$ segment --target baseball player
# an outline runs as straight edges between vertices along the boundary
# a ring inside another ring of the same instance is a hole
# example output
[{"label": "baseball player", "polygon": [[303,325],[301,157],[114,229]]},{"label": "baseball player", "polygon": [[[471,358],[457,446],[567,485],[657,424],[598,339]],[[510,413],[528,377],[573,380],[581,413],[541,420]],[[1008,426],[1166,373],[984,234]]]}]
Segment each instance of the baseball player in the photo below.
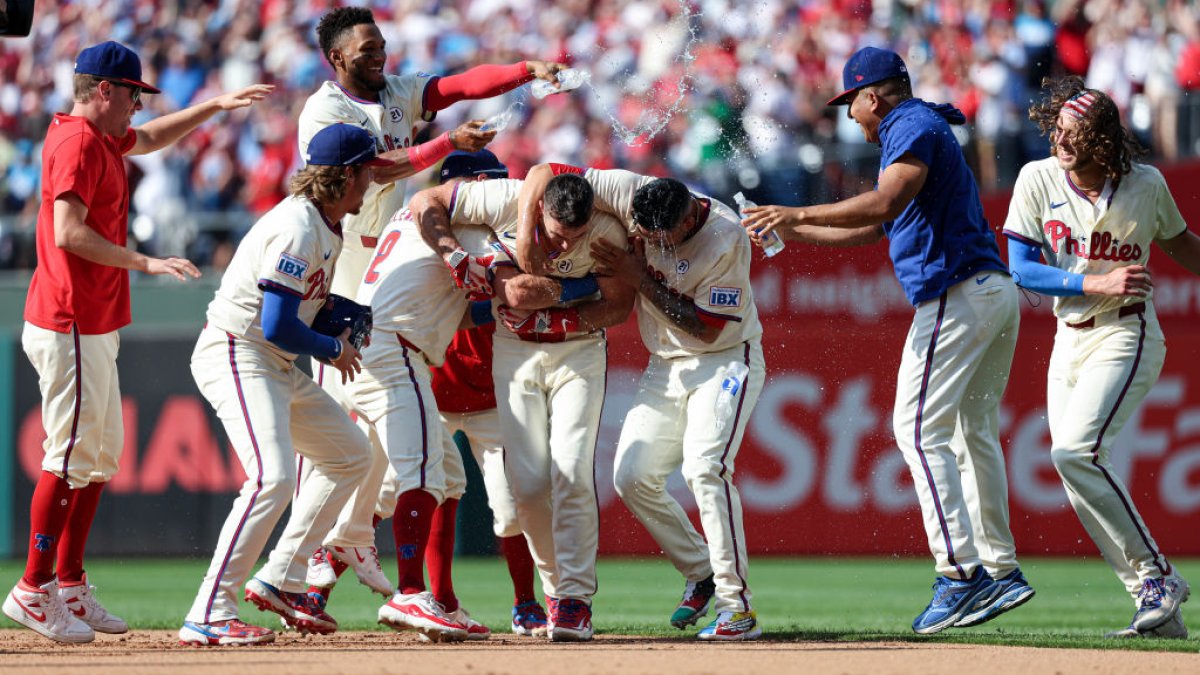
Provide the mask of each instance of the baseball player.
[{"label": "baseball player", "polygon": [[[681,182],[618,171],[607,171],[554,164],[536,166],[527,177],[523,204],[533,204],[542,185],[554,174],[581,173],[595,190],[597,209],[616,215],[634,238],[633,252],[602,242],[592,248],[600,270],[629,285],[638,295],[638,326],[651,358],[620,436],[614,470],[616,491],[686,579],[683,598],[670,620],[680,630],[696,623],[715,602],[716,618],[697,634],[703,640],[749,640],[762,635],[746,580],[748,563],[739,493],[732,482],[735,461],[746,424],[764,384],[765,369],[760,340],[762,331],[749,282],[750,244],[731,209],[710,198],[692,195]],[[704,536],[697,531],[678,502],[664,489],[669,474],[681,468],[699,507]]]},{"label": "baseball player", "polygon": [[[438,112],[459,101],[494,97],[538,78],[557,83],[557,72],[566,67],[562,64],[529,60],[507,65],[481,65],[452,76],[441,77],[420,73],[397,76],[383,73],[387,58],[385,41],[369,9],[361,7],[340,7],[325,14],[316,26],[320,50],[335,72],[335,79],[326,82],[307,100],[299,119],[299,146],[302,154],[314,133],[332,123],[360,125],[374,136],[380,156],[394,161],[393,167],[378,171],[360,212],[345,219],[346,245],[330,292],[353,299],[381,232],[392,216],[406,205],[406,178],[430,167],[454,150],[477,151],[490,142],[497,132],[480,130],[480,122],[469,122],[424,144],[414,145],[419,122],[431,122]],[[336,377],[325,378],[324,365],[314,361],[314,377],[349,409]],[[334,556],[369,574],[375,566],[373,552],[357,551],[369,560],[360,566],[356,556],[334,552]],[[377,472],[387,467],[380,459]]]},{"label": "baseball player", "polygon": [[92,642],[96,632],[125,633],[128,624],[99,604],[84,568],[84,548],[103,489],[116,472],[124,443],[117,364],[119,329],[131,323],[128,269],[185,280],[201,274],[190,261],[180,258],[151,258],[127,247],[129,191],[123,156],[150,153],[172,144],[218,112],[250,106],[272,90],[271,86],[255,85],[132,127],[129,120],[142,108],[142,96],[161,92],[142,80],[140,59],[133,51],[113,41],[82,49],[75,62],[71,112],[54,115],[43,146],[40,207],[36,235],[38,263],[28,289],[22,345],[39,377],[45,456],[31,501],[29,546],[24,574],[2,604],[6,616],[52,640],[69,643]]},{"label": "baseball player", "polygon": [[1152,634],[1167,637],[1187,637],[1179,607],[1191,590],[1158,547],[1109,459],[1114,440],[1157,380],[1165,358],[1165,342],[1152,305],[1152,280],[1146,267],[1152,242],[1193,273],[1200,274],[1200,239],[1187,228],[1161,174],[1152,167],[1131,161],[1141,150],[1131,133],[1122,128],[1117,107],[1106,93],[1085,87],[1080,78],[1047,82],[1048,96],[1030,109],[1030,116],[1050,138],[1051,157],[1026,164],[1018,177],[1005,226],[1011,269],[1020,286],[1053,296],[1058,327],[1047,375],[1048,417],[1052,443],[1051,456],[1082,524],[1134,599],[1135,613],[1129,627],[1110,636]]},{"label": "baseball player", "polygon": [[558,641],[591,640],[593,632],[590,601],[596,590],[595,559],[598,542],[598,513],[593,476],[593,461],[607,373],[606,341],[602,329],[625,320],[632,308],[633,294],[621,282],[592,275],[591,243],[605,239],[623,248],[626,238],[622,226],[610,216],[593,213],[591,185],[577,175],[558,176],[548,184],[535,221],[539,241],[551,255],[558,276],[546,277],[520,273],[511,254],[517,223],[519,181],[491,181],[433,188],[414,196],[413,209],[425,240],[441,255],[458,283],[473,272],[449,225],[481,223],[491,226],[499,237],[491,270],[498,309],[506,329],[497,331],[493,376],[498,403],[505,469],[516,503],[518,519],[532,550],[547,598],[549,638]]},{"label": "baseball player", "polygon": [[[428,637],[455,637],[465,626],[468,639],[485,639],[490,632],[459,607],[451,579],[456,507],[467,486],[464,469],[452,433],[461,429],[468,434],[484,475],[489,498],[510,567],[526,569],[527,582],[519,583],[514,572],[519,601],[514,609],[514,622],[523,633],[544,632],[544,612],[532,594],[532,561],[522,536],[519,547],[510,544],[520,533],[502,465],[491,380],[491,332],[479,335],[482,329],[454,333],[460,323],[450,314],[467,310],[465,296],[446,275],[439,259],[414,233],[410,212],[405,208],[390,224],[364,279],[360,300],[372,304],[382,330],[391,330],[424,347],[412,354],[446,354],[446,358],[420,356],[421,363],[434,364],[432,384],[436,404],[449,400],[449,409],[434,426],[440,433],[421,436],[422,447],[439,441],[445,480],[444,498],[434,511],[426,544],[418,544],[425,555],[407,559],[401,546],[400,568],[415,564],[414,586],[403,594],[419,598],[397,602],[395,613],[405,620],[400,627],[424,629]],[[363,522],[391,517],[408,486],[398,478],[397,462],[435,463],[435,457],[409,455],[404,443],[393,443],[381,454],[394,459],[381,491],[364,483],[326,541],[325,550],[339,550],[338,542],[354,527],[351,518]],[[439,173],[444,183],[507,177],[507,170],[492,153],[484,149],[475,153],[456,152],[447,157]],[[336,558],[315,556],[308,575],[314,591],[326,596],[345,566]],[[423,614],[411,620],[406,616],[428,604],[430,612],[444,614],[453,631],[448,635],[437,626],[413,625]],[[474,307],[471,323],[489,325],[493,320],[489,300]],[[472,228],[476,253],[484,255],[490,250],[486,228]],[[422,558],[429,568],[432,596],[416,585]],[[451,308],[442,321],[429,322],[431,307]],[[428,399],[430,386],[422,376],[418,396]],[[442,373],[442,391],[437,393],[438,373]],[[412,388],[409,382],[401,381],[395,387]],[[446,350],[453,337],[456,347]],[[368,377],[377,371],[368,367]]]},{"label": "baseball player", "polygon": [[[223,527],[213,559],[179,634],[182,643],[202,645],[254,644],[274,641],[273,631],[240,622],[235,594],[245,581],[284,510],[291,504],[290,519],[268,561],[246,585],[245,598],[261,609],[278,613],[288,624],[304,632],[332,633],[338,624],[304,592],[307,552],[314,550],[372,463],[369,442],[333,399],[293,363],[299,354],[323,357],[350,380],[359,369],[360,354],[348,340],[349,328],[338,338],[318,334],[309,327],[325,299],[342,244],[341,218],[358,210],[371,183],[371,167],[391,164],[375,157],[375,145],[369,133],[350,125],[331,125],[314,136],[305,158],[308,165],[292,178],[291,195],[262,217],[243,239],[208,310],[207,319],[192,358],[192,372],[203,395],[215,409],[248,477]],[[294,452],[311,462],[311,474],[292,499],[296,481]]]},{"label": "baseball player", "polygon": [[901,360],[893,419],[896,441],[912,473],[938,575],[931,603],[913,621],[913,630],[921,635],[981,623],[1029,600],[1035,593],[1021,574],[1009,525],[1005,464],[998,438],[999,403],[1007,383],[1019,322],[1016,290],[983,215],[975,182],[948,124],[965,123],[965,116],[948,104],[934,105],[913,97],[906,66],[895,52],[869,47],[854,53],[843,70],[845,92],[828,102],[832,105],[849,105],[848,116],[860,125],[866,139],[883,147],[877,189],[834,204],[795,208],[772,206],[748,208],[744,222],[753,239],[774,228],[784,238],[828,245],[872,244],[886,234],[897,278],[916,310]]}]

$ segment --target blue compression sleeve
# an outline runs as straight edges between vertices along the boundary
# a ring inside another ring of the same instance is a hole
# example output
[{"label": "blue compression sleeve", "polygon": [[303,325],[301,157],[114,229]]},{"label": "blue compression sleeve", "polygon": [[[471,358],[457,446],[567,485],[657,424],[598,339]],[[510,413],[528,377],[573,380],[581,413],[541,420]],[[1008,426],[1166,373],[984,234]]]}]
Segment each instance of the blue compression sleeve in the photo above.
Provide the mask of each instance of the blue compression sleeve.
[{"label": "blue compression sleeve", "polygon": [[585,298],[599,292],[599,287],[596,278],[593,274],[587,274],[580,278],[560,279],[561,289],[559,302],[570,302],[581,298]]},{"label": "blue compression sleeve", "polygon": [[492,304],[490,300],[472,301],[470,308],[470,314],[472,321],[477,327],[486,325],[494,322],[495,318],[492,312]]},{"label": "blue compression sleeve", "polygon": [[1042,294],[1054,296],[1074,296],[1083,294],[1083,281],[1084,275],[1070,272],[1042,263],[1040,249],[1035,245],[1009,237],[1008,252],[1010,271],[1015,282],[1023,288]]},{"label": "blue compression sleeve", "polygon": [[270,342],[290,353],[315,356],[333,360],[339,356],[341,351],[341,343],[335,338],[315,332],[298,318],[300,298],[290,293],[272,288],[264,288],[264,295],[262,315],[262,324],[264,335]]}]

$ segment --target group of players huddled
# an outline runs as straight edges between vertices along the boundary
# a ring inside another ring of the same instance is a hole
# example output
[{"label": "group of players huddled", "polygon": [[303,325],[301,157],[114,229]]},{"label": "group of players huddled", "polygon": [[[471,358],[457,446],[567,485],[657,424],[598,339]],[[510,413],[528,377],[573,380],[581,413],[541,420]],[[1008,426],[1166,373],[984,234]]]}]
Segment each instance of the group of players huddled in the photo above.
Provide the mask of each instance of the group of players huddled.
[{"label": "group of players huddled", "polygon": [[[752,244],[770,231],[799,242],[847,247],[889,237],[897,277],[916,309],[900,370],[895,411],[896,440],[913,474],[938,575],[931,602],[912,624],[919,634],[984,623],[1034,596],[1016,561],[997,420],[1017,335],[1016,284],[1055,296],[1061,330],[1051,367],[1051,452],[1082,520],[1135,599],[1136,615],[1124,635],[1187,635],[1179,609],[1189,590],[1153,542],[1107,459],[1112,440],[1156,379],[1165,352],[1149,298],[1149,241],[1200,273],[1200,240],[1187,230],[1157,171],[1128,161],[1131,145],[1096,138],[1122,132],[1111,99],[1072,80],[1055,86],[1042,111],[1055,156],[1025,168],[1008,219],[1009,265],[983,219],[975,183],[948,125],[964,122],[958,110],[914,99],[904,62],[889,50],[861,49],[845,66],[846,93],[834,99],[884,151],[878,188],[834,205],[750,208],[741,214],[674,179],[545,163],[517,181],[486,147],[497,132],[474,120],[418,145],[419,125],[460,100],[494,97],[538,78],[556,84],[563,64],[537,61],[479,66],[449,77],[384,74],[386,44],[368,9],[343,7],[325,15],[317,27],[319,46],[336,74],[308,99],[298,123],[303,167],[291,180],[290,193],[242,239],[211,304],[191,361],[194,380],[222,423],[248,477],[222,529],[212,560],[178,636],[187,645],[261,644],[275,640],[275,631],[239,620],[239,596],[301,633],[328,634],[339,628],[325,604],[344,570],[384,597],[379,622],[434,642],[487,639],[491,630],[473,619],[455,596],[452,578],[456,507],[467,486],[456,437],[464,438],[482,471],[495,532],[513,583],[512,632],[559,641],[591,640],[599,523],[594,458],[607,381],[606,327],[624,323],[633,310],[650,359],[622,425],[613,478],[617,492],[684,577],[684,593],[669,622],[682,630],[714,612],[698,639],[751,640],[763,634],[751,601],[741,502],[733,480],[735,458],[766,376],[759,321],[750,283]],[[121,156],[171,144],[218,111],[246,107],[271,92],[260,84],[132,128],[128,121],[148,93],[136,54],[110,41],[79,54],[73,111],[56,117],[47,137],[38,235],[39,265],[30,289],[23,344],[39,375],[47,439],[43,474],[34,492],[27,571],[4,603],[5,614],[53,640],[79,643],[129,628],[99,603],[83,571],[83,548],[102,488],[116,471],[123,436],[116,373],[117,329],[129,323],[128,269],[183,278],[200,274],[186,259],[150,259],[124,247],[128,197]],[[330,296],[348,298],[371,309],[374,327],[365,343],[311,328]],[[383,572],[374,546],[377,524],[390,517],[396,545],[397,584]],[[700,531],[665,486],[680,469],[699,507]],[[440,163],[439,185],[409,196],[406,178]],[[1117,256],[1088,255],[1086,240],[1095,231],[1111,232]],[[288,505],[291,515],[264,566],[252,571]],[[295,365],[300,356],[313,357],[311,377]],[[535,568],[546,604],[533,592]]]}]

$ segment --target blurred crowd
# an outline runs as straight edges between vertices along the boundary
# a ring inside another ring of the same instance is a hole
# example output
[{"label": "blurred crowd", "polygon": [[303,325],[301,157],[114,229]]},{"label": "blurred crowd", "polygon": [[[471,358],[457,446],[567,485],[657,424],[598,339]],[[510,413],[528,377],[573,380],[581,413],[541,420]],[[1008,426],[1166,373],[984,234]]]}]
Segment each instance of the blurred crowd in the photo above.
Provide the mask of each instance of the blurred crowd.
[{"label": "blurred crowd", "polygon": [[[823,104],[841,89],[840,71],[849,54],[865,45],[888,45],[907,58],[918,97],[958,105],[971,120],[960,136],[984,191],[1009,185],[1021,163],[1045,154],[1046,146],[1024,114],[1044,75],[1077,74],[1114,96],[1131,126],[1162,161],[1194,155],[1200,134],[1200,104],[1188,96],[1200,87],[1200,8],[1184,0],[436,0],[371,0],[370,5],[389,44],[388,71],[451,74],[481,63],[508,63],[528,58],[563,60],[591,72],[591,86],[573,93],[534,101],[523,88],[496,100],[459,104],[439,114],[430,133],[512,108],[518,117],[491,146],[518,178],[537,161],[556,161],[677,176],[722,199],[741,189],[760,203],[799,203],[859,191],[872,180],[877,155],[841,110]],[[0,267],[31,267],[30,239],[39,197],[40,144],[52,113],[70,110],[73,58],[84,47],[106,39],[122,41],[141,54],[145,79],[161,87],[134,123],[255,82],[276,83],[275,93],[255,108],[220,117],[169,150],[131,160],[131,232],[139,245],[157,254],[187,254],[203,264],[223,265],[240,233],[283,196],[287,177],[297,167],[296,120],[305,99],[332,73],[316,46],[315,22],[333,4],[327,0],[64,0],[39,3],[32,36],[0,42]]]}]

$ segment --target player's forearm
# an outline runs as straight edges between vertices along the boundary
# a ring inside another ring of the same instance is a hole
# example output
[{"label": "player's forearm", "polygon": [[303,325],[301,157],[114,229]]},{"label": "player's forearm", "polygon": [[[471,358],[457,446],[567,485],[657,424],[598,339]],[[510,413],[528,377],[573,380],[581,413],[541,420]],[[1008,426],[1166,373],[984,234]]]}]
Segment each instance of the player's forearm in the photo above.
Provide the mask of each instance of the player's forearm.
[{"label": "player's forearm", "polygon": [[542,164],[534,167],[528,172],[518,196],[518,220],[516,253],[518,265],[525,271],[535,272],[539,258],[536,248],[535,230],[538,219],[538,203],[543,198],[546,186],[553,177],[553,173],[548,164]]},{"label": "player's forearm", "polygon": [[1173,260],[1194,274],[1200,275],[1200,237],[1190,231],[1186,231],[1180,235],[1168,240],[1157,240],[1159,245]]},{"label": "player's forearm", "polygon": [[383,153],[379,157],[393,161],[393,166],[373,168],[374,183],[385,184],[409,177],[432,166],[455,150],[455,148],[447,132],[427,142],[406,148],[401,148]]},{"label": "player's forearm", "polygon": [[805,226],[819,226],[827,228],[857,228],[878,225],[893,219],[903,211],[904,206],[878,190],[872,190],[848,199],[829,204],[800,207],[793,209],[788,227],[791,232],[779,234],[790,239],[801,239],[800,231],[795,228]]},{"label": "player's forearm", "polygon": [[318,333],[298,318],[299,297],[283,291],[269,289],[264,291],[262,314],[262,327],[265,338],[288,353],[320,357],[335,361],[341,352],[341,344],[336,338]]},{"label": "player's forearm", "polygon": [[221,108],[214,98],[188,108],[156,118],[136,128],[137,142],[132,150],[127,154],[145,154],[156,151],[174,143],[219,112]]},{"label": "player's forearm", "polygon": [[448,206],[438,193],[438,188],[431,188],[418,193],[411,199],[410,208],[423,240],[444,260],[457,250],[463,247],[452,231]]},{"label": "player's forearm", "polygon": [[693,336],[707,343],[713,342],[720,333],[720,329],[706,324],[701,318],[695,302],[679,294],[673,293],[663,284],[643,273],[638,285],[638,292],[643,295],[678,327]]},{"label": "player's forearm", "polygon": [[795,227],[789,239],[801,242],[831,247],[853,247],[873,244],[879,241],[883,235],[882,226],[876,225],[854,228],[825,227],[809,225]]},{"label": "player's forearm", "polygon": [[431,83],[425,93],[424,107],[430,111],[440,111],[461,100],[490,98],[514,89],[532,80],[533,76],[526,61],[505,65],[488,64],[477,66],[459,74],[439,78]]},{"label": "player's forearm", "polygon": [[546,277],[522,273],[506,278],[498,276],[494,282],[495,293],[502,303],[514,309],[525,310],[537,310],[551,307],[558,304],[561,293],[561,284],[556,280]]},{"label": "player's forearm", "polygon": [[84,223],[78,223],[73,225],[55,226],[55,245],[59,248],[79,257],[94,263],[112,267],[145,272],[148,268],[149,258],[136,251],[113,243],[105,239]]}]

